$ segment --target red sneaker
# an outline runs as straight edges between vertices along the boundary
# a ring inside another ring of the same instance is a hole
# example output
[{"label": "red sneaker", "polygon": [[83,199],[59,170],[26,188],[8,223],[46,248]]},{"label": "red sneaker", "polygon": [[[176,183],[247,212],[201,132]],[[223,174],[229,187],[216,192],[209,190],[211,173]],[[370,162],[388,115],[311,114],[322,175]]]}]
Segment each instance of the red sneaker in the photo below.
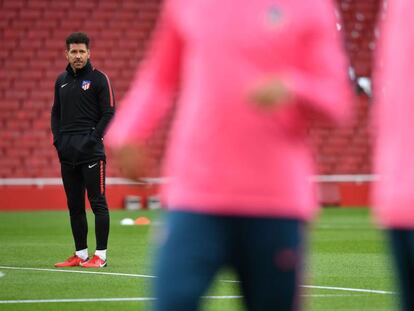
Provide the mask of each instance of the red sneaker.
[{"label": "red sneaker", "polygon": [[105,267],[107,266],[107,262],[96,255],[94,255],[91,259],[85,262],[80,263],[80,266],[84,268],[100,268]]},{"label": "red sneaker", "polygon": [[73,267],[80,266],[88,260],[89,259],[84,260],[77,256],[78,255],[74,255],[70,257],[66,260],[67,261],[57,263],[53,266],[58,267]]}]

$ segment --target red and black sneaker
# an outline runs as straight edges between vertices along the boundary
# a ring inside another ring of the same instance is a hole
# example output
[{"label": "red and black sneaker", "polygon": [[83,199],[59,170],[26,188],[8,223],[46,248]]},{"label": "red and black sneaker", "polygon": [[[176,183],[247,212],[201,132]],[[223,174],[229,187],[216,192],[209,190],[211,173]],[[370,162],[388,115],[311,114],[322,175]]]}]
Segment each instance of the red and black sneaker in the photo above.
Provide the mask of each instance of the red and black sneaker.
[{"label": "red and black sneaker", "polygon": [[84,260],[77,256],[78,255],[74,255],[70,257],[66,260],[67,261],[57,263],[53,266],[58,267],[74,267],[81,266],[83,263],[87,262],[88,259]]},{"label": "red and black sneaker", "polygon": [[85,262],[80,263],[80,266],[84,268],[100,268],[108,266],[106,260],[101,259],[99,256],[95,255],[91,258],[91,259]]}]

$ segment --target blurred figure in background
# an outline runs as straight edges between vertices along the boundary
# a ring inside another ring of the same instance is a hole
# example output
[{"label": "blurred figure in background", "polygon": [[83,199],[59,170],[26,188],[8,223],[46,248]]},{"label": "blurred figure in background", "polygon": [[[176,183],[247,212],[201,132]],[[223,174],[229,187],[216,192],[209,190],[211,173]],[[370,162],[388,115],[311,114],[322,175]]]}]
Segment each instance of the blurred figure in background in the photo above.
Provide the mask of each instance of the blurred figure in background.
[{"label": "blurred figure in background", "polygon": [[108,132],[107,142],[114,152],[126,176],[136,178],[148,175],[150,163],[146,144],[173,104],[173,98],[179,87],[179,96],[162,172],[171,179],[162,189],[163,202],[169,210],[166,227],[166,236],[156,260],[155,310],[199,310],[200,298],[207,290],[218,270],[225,265],[231,266],[239,276],[245,304],[249,310],[300,310],[299,286],[302,281],[302,267],[306,223],[315,216],[317,209],[315,193],[310,177],[314,172],[311,153],[308,147],[306,129],[310,118],[326,118],[340,123],[348,115],[351,105],[350,86],[347,76],[347,66],[335,23],[334,7],[330,1],[272,1],[266,0],[196,1],[166,0],[164,5],[151,47]]},{"label": "blurred figure in background", "polygon": [[401,295],[401,310],[414,310],[414,168],[413,164],[414,144],[414,81],[413,77],[414,69],[412,58],[414,54],[414,2],[410,0],[388,1],[388,6],[382,26],[381,39],[376,60],[377,64],[377,75],[374,82],[374,120],[376,128],[375,170],[379,177],[379,181],[375,185],[373,193],[374,209],[374,215],[381,226],[387,230],[396,268],[398,272]]}]

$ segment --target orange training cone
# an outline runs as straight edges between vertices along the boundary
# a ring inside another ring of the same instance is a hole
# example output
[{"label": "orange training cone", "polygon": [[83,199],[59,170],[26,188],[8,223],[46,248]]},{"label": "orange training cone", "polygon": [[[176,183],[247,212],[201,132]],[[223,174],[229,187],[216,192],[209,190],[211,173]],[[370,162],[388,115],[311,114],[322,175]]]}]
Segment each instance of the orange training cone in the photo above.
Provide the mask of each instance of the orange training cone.
[{"label": "orange training cone", "polygon": [[151,223],[150,219],[149,219],[146,217],[139,217],[135,220],[135,224],[138,225],[149,225]]}]

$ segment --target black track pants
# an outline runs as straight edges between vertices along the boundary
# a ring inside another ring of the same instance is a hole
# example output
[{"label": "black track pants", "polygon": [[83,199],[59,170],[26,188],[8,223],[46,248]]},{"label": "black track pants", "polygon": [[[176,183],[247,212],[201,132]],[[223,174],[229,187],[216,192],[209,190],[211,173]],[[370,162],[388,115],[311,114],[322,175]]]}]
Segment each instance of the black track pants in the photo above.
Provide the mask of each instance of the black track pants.
[{"label": "black track pants", "polygon": [[406,229],[390,229],[389,232],[391,248],[394,260],[394,263],[397,274],[400,293],[400,310],[407,311],[414,310],[414,238],[414,230]]},{"label": "black track pants", "polygon": [[109,232],[109,213],[105,195],[105,161],[95,161],[95,162],[83,164],[75,166],[62,163],[61,168],[62,178],[66,195],[69,212],[72,231],[75,243],[76,250],[87,249],[87,239],[88,227],[85,209],[85,189],[87,192],[89,201],[95,217],[96,250],[102,250],[107,249],[107,244]]}]

